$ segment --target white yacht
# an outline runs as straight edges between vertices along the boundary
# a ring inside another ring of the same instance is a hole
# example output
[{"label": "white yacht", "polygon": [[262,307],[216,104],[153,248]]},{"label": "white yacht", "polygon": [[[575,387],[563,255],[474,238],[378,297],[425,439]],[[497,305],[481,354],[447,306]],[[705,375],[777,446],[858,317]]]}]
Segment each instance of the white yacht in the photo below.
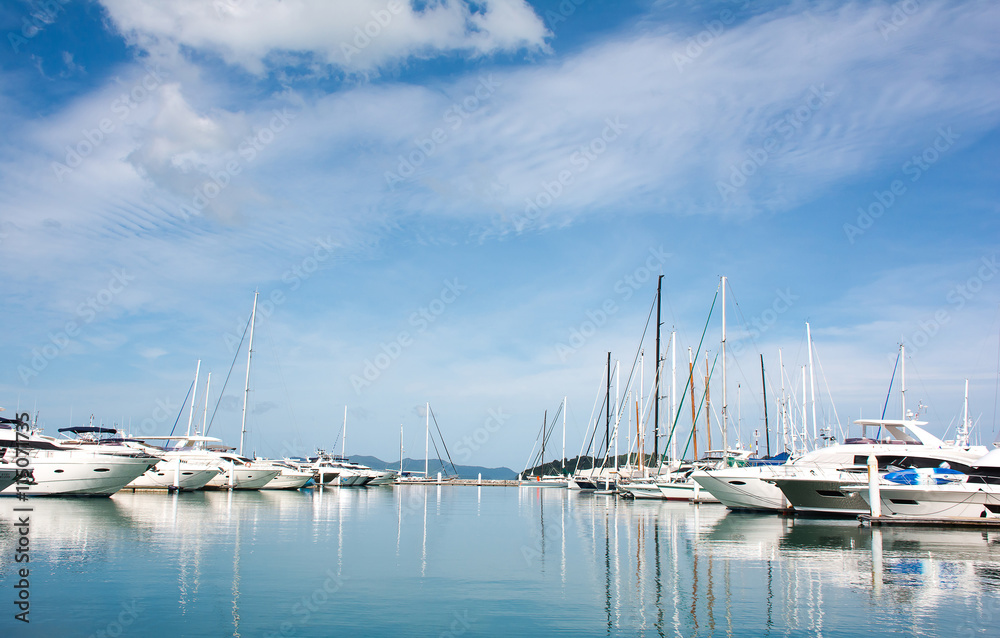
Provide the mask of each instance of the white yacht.
[{"label": "white yacht", "polygon": [[[26,451],[31,475],[30,482],[7,486],[3,491],[4,496],[25,493],[31,496],[53,496],[66,495],[89,496],[110,496],[158,463],[160,458],[118,442],[88,443],[79,440],[57,439],[27,429],[27,414],[17,421],[0,419],[0,463],[15,463],[17,448]],[[91,434],[106,433],[115,434],[115,430],[100,428],[90,428]],[[19,426],[16,431],[11,425]]]},{"label": "white yacht", "polygon": [[519,477],[519,486],[523,487],[538,488],[567,488],[570,481],[569,477],[562,475],[537,475],[533,476],[523,476]]},{"label": "white yacht", "polygon": [[343,457],[329,454],[322,450],[317,450],[317,456],[309,459],[309,466],[313,472],[313,478],[317,485],[325,485],[345,487],[350,486],[362,486],[372,481],[376,476],[375,471],[366,466],[354,463]]},{"label": "white yacht", "polygon": [[[921,518],[992,518],[1000,516],[1000,449],[994,449],[973,463],[968,475],[962,475],[961,479],[920,481],[916,484],[899,484],[883,478],[879,481],[879,497],[882,516],[903,516]],[[867,484],[859,484],[855,489],[869,507],[871,502]]]},{"label": "white yacht", "polygon": [[[870,455],[877,458],[880,472],[912,468],[938,467],[942,462],[961,472],[968,472],[974,463],[988,452],[984,446],[958,446],[938,439],[923,428],[926,422],[907,419],[903,420],[859,420],[854,422],[862,427],[862,437],[849,439],[845,443],[817,449],[788,464],[776,468],[778,475],[764,479],[778,487],[796,511],[853,516],[870,513],[870,509],[858,490],[843,490],[845,486],[867,483],[867,460]],[[876,429],[875,437],[887,432],[892,438],[868,438],[868,428]]]},{"label": "white yacht", "polygon": [[231,448],[220,445],[221,440],[215,437],[179,435],[181,436],[152,436],[136,437],[146,441],[179,441],[176,446],[159,448],[164,459],[168,464],[178,459],[196,465],[206,465],[218,469],[219,473],[203,486],[207,489],[229,489],[252,490],[260,489],[277,476],[281,470],[268,463],[257,462],[233,453]]},{"label": "white yacht", "polygon": [[288,489],[293,490],[303,488],[313,477],[313,472],[310,470],[305,470],[298,467],[293,463],[287,460],[271,460],[265,462],[269,463],[272,467],[279,469],[279,474],[265,485],[262,489]]}]

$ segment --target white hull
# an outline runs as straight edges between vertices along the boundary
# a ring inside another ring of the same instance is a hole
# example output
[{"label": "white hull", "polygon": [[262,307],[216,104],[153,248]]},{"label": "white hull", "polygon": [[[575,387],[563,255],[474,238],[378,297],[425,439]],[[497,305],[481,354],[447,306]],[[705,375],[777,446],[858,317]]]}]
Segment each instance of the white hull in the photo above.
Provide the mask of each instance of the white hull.
[{"label": "white hull", "polygon": [[619,485],[619,489],[628,492],[632,497],[637,499],[660,500],[665,500],[664,495],[655,483],[631,483]]},{"label": "white hull", "polygon": [[774,484],[765,482],[762,477],[775,476],[775,469],[765,466],[696,471],[691,476],[702,488],[729,508],[735,510],[756,510],[779,511],[789,509],[789,505],[782,491]]},{"label": "white hull", "polygon": [[[51,496],[68,495],[91,496],[111,496],[157,463],[157,458],[141,458],[97,453],[81,450],[40,450],[30,456],[30,466],[34,484],[29,484],[27,490],[20,491],[30,496]],[[3,495],[13,495],[18,493],[14,484],[3,490]]]},{"label": "white hull", "polygon": [[308,472],[286,469],[281,469],[279,474],[265,485],[262,489],[272,490],[273,489],[300,489],[312,479],[312,473]]},{"label": "white hull", "polygon": [[[221,473],[206,484],[205,488],[215,489],[260,490],[279,474],[279,470],[267,467],[243,466],[237,465],[235,466],[225,467]],[[230,472],[234,474],[230,481]]]},{"label": "white hull", "polygon": [[[1000,513],[1000,485],[959,483],[940,485],[902,485],[890,486],[883,484],[879,486],[882,515],[924,518],[972,518],[989,517],[995,513]],[[870,503],[868,489],[866,485],[858,492],[866,503]]]},{"label": "white hull", "polygon": [[183,491],[191,491],[200,489],[219,474],[220,470],[214,467],[194,466],[187,464],[181,464],[179,481],[176,480],[177,476],[176,462],[161,461],[158,465],[138,477],[127,485],[125,489],[152,490],[168,490],[178,488]]},{"label": "white hull", "polygon": [[665,500],[683,501],[703,503],[720,503],[720,501],[709,492],[700,489],[700,485],[689,479],[684,481],[662,482],[655,483]]},{"label": "white hull", "polygon": [[558,488],[562,489],[567,488],[569,482],[568,478],[555,476],[542,476],[528,479],[523,479],[518,482],[521,487],[538,488]]}]

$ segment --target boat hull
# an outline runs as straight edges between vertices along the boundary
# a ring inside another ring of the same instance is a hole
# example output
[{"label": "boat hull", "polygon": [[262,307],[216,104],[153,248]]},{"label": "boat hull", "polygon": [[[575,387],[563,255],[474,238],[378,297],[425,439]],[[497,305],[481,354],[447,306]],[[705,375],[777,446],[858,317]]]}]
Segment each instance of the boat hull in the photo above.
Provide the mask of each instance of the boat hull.
[{"label": "boat hull", "polygon": [[220,473],[219,468],[201,466],[197,467],[186,465],[181,465],[179,481],[177,478],[177,471],[176,464],[172,462],[161,462],[128,484],[125,488],[135,490],[165,490],[178,489],[182,491],[191,491],[200,489]]},{"label": "boat hull", "polygon": [[858,477],[832,478],[815,478],[787,477],[770,479],[783,493],[795,511],[838,516],[848,516],[853,517],[871,512],[868,505],[859,492],[841,489],[861,482]]},{"label": "boat hull", "polygon": [[[1000,513],[1000,486],[989,484],[966,484],[947,485],[904,485],[892,486],[880,485],[879,489],[882,515],[901,516],[921,518],[978,518]],[[859,491],[859,496],[868,504],[870,499],[867,487]]]},{"label": "boat hull", "polygon": [[[79,450],[49,450],[37,452],[29,457],[32,480],[22,492],[30,496],[109,496],[122,489],[157,463],[159,459],[102,454]],[[20,485],[10,485],[2,491],[3,495],[17,495]]]},{"label": "boat hull", "polygon": [[781,490],[775,485],[762,480],[762,476],[773,476],[773,470],[757,468],[733,468],[724,470],[695,471],[691,477],[705,490],[727,507],[734,510],[781,511],[789,509],[789,504]]},{"label": "boat hull", "polygon": [[[234,466],[232,467],[224,468],[222,472],[206,484],[204,489],[221,489],[260,490],[278,475],[279,470],[273,469],[256,468],[252,466]],[[230,472],[234,474],[230,482]]]}]

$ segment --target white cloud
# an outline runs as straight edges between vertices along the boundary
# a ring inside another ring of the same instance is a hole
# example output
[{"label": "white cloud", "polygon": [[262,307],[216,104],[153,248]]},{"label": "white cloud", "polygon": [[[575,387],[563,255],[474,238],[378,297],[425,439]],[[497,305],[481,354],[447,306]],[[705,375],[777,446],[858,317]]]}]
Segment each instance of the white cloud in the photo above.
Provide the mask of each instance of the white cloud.
[{"label": "white cloud", "polygon": [[454,51],[482,54],[544,47],[547,30],[525,0],[487,0],[474,6],[459,0],[431,2],[418,11],[407,0],[358,0],[350,2],[328,2],[321,0],[218,0],[214,2],[191,0],[163,3],[152,0],[102,0],[117,28],[148,48],[163,45],[182,46],[218,54],[229,64],[241,66],[258,75],[268,70],[273,60],[289,61],[282,54],[305,55],[308,59],[349,71],[371,71],[411,58],[424,58]]}]

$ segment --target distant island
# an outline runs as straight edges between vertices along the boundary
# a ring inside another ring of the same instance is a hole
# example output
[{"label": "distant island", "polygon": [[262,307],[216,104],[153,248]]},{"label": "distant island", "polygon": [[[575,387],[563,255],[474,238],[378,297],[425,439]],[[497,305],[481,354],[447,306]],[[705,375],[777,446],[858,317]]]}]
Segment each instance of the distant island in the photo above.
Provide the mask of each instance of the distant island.
[{"label": "distant island", "polygon": [[[483,479],[498,480],[511,480],[517,478],[517,472],[507,467],[491,468],[456,464],[455,468],[460,478],[475,479],[481,474]],[[383,470],[387,469],[400,470],[400,464],[399,460],[386,462],[374,456],[350,455],[350,461],[366,465],[374,469]],[[455,475],[450,463],[443,462],[439,459],[429,459],[427,465],[429,474],[433,477],[440,471],[443,475]],[[403,472],[424,473],[425,461],[422,459],[403,458]]]}]

